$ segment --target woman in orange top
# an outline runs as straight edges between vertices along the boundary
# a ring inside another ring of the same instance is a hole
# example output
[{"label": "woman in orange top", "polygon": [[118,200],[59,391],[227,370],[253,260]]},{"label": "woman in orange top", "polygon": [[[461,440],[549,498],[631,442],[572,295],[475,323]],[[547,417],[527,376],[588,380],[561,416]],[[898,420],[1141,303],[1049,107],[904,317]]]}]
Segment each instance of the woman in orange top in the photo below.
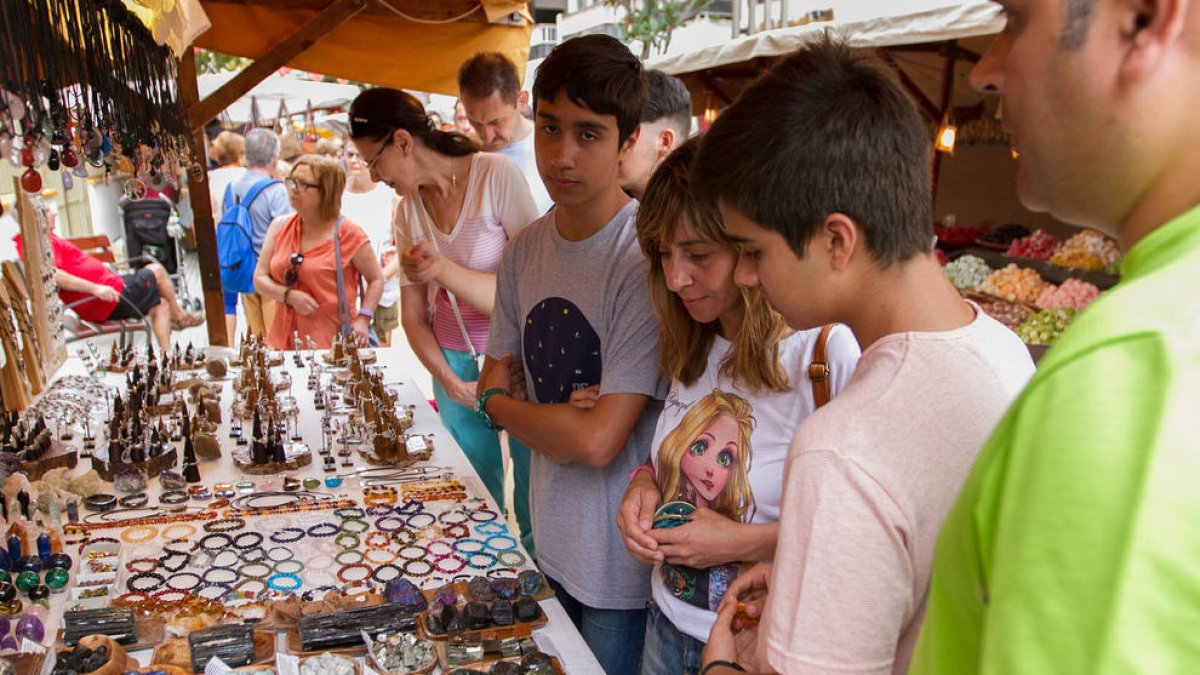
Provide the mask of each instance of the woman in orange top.
[{"label": "woman in orange top", "polygon": [[[311,338],[319,348],[330,348],[341,326],[349,326],[358,345],[367,345],[371,321],[383,290],[382,272],[365,233],[359,226],[340,216],[341,197],[345,184],[345,175],[337,162],[329,157],[305,155],[295,162],[285,182],[295,214],[278,218],[271,224],[263,245],[254,278],[256,290],[282,303],[265,338],[269,347],[277,349],[293,349],[293,332],[302,338]],[[340,244],[346,305],[345,312],[340,317],[334,241],[335,228]],[[366,282],[362,308],[357,308],[360,276]]]}]

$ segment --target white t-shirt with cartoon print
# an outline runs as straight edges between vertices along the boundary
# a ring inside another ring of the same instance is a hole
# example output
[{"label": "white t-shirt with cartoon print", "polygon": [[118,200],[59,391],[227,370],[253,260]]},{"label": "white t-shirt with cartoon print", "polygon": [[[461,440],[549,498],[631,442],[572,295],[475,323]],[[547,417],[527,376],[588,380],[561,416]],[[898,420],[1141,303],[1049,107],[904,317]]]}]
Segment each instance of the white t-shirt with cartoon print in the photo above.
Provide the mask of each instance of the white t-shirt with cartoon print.
[{"label": "white t-shirt with cartoon print", "polygon": [[[732,345],[725,339],[716,336],[704,373],[690,386],[673,381],[654,434],[652,458],[664,502],[681,501],[709,508],[744,523],[767,523],[779,521],[785,460],[797,425],[816,409],[808,369],[820,329],[792,333],[780,343],[780,362],[789,378],[791,392],[748,392],[720,374],[720,364]],[[702,642],[707,642],[718,604],[730,582],[737,576],[740,566],[734,563],[702,570],[666,564],[657,565],[652,579],[653,598],[665,616],[682,632]],[[839,325],[829,335],[826,353],[830,372],[830,391],[835,397],[852,375],[861,350],[849,329]]]}]

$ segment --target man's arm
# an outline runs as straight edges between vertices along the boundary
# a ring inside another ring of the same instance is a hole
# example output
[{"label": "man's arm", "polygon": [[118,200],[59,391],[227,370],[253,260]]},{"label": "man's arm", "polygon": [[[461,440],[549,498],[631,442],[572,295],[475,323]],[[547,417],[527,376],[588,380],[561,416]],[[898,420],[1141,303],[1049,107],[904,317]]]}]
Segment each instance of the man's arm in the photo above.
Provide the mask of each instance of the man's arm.
[{"label": "man's arm", "polygon": [[[487,398],[486,411],[493,421],[529,447],[558,463],[578,462],[597,468],[605,467],[621,453],[648,400],[648,396],[637,394],[610,394],[601,396],[594,407],[583,410],[569,404],[543,404],[519,401],[502,393]],[[480,394],[494,388],[511,389],[508,358],[499,361],[488,356],[477,388]]]},{"label": "man's arm", "polygon": [[91,282],[71,274],[61,269],[56,269],[55,274],[57,284],[60,289],[80,293],[87,293],[107,302],[114,302],[118,300],[120,294],[114,289],[105,285]]}]

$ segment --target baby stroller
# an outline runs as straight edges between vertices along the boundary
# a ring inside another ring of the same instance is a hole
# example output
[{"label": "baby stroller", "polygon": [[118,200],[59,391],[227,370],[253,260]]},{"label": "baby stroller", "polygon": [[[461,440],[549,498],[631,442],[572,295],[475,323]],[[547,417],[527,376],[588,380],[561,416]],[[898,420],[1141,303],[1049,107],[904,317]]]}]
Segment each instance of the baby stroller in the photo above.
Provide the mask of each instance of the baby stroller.
[{"label": "baby stroller", "polygon": [[[128,259],[134,261],[143,256],[150,256],[164,267],[175,288],[181,308],[198,312],[201,308],[200,300],[193,297],[188,288],[185,260],[179,241],[184,236],[172,204],[164,199],[148,198],[147,199],[124,201],[123,208],[126,248]],[[148,264],[144,261],[137,266]]]}]

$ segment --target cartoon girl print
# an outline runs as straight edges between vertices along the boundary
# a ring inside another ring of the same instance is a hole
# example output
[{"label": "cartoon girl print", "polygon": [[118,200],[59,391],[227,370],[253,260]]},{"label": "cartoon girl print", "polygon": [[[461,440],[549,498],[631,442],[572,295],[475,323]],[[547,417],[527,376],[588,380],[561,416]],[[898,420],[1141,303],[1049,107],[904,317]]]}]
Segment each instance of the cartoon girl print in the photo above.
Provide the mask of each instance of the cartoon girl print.
[{"label": "cartoon girl print", "polygon": [[686,501],[700,508],[709,508],[738,522],[744,522],[755,505],[748,478],[751,461],[751,435],[754,425],[751,403],[737,395],[714,389],[711,393],[696,401],[673,430],[664,438],[659,448],[659,479],[663,502]]}]

